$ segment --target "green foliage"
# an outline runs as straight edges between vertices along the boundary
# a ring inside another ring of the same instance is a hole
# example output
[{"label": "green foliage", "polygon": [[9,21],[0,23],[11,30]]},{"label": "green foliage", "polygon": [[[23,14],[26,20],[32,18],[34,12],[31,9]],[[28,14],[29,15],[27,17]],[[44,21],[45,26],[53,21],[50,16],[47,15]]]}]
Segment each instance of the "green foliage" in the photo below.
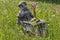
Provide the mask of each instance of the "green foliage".
[{"label": "green foliage", "polygon": [[[43,2],[39,2],[37,6],[39,7],[36,9],[37,17],[41,19],[43,19],[49,22],[49,23],[46,28],[48,32],[47,33],[47,37],[33,36],[23,35],[22,31],[22,27],[17,25],[16,21],[17,23],[17,15],[19,10],[18,5],[18,3],[21,1],[17,0],[0,0],[0,40],[60,40],[60,10],[59,12],[60,8],[59,10],[60,6],[59,4],[59,6],[55,4],[48,3],[44,2],[43,4]],[[28,3],[27,0],[26,2]],[[29,6],[28,5],[28,7],[29,7]]]}]

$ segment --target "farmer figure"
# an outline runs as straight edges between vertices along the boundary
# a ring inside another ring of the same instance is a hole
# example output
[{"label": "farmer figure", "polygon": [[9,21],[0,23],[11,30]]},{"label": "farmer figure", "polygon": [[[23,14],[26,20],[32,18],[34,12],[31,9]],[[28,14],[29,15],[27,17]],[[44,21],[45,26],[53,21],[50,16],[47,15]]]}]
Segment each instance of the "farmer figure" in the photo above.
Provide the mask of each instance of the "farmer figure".
[{"label": "farmer figure", "polygon": [[[38,30],[38,33],[42,36],[46,35],[45,34],[45,27],[46,29],[45,24],[46,24],[45,20],[38,19],[36,16],[36,10],[35,12],[36,6],[37,3],[32,2],[34,3],[31,4],[32,8],[33,6],[34,16],[27,7],[26,4],[27,6],[26,2],[21,2],[20,4],[19,2],[19,6],[18,4],[19,8],[21,8],[20,12],[19,10],[18,18],[18,22],[19,26],[21,24],[23,27],[24,33],[29,33],[27,32],[35,34]],[[31,31],[34,29],[35,32]],[[37,30],[37,31],[36,32],[36,30]]]},{"label": "farmer figure", "polygon": [[18,18],[18,24],[20,25],[21,24],[22,25],[25,32],[29,32],[28,31],[32,32],[32,27],[26,26],[27,25],[23,22],[26,21],[30,21],[34,16],[27,7],[26,4],[27,6],[26,2],[20,2],[18,5],[18,7],[22,10],[19,11]]}]

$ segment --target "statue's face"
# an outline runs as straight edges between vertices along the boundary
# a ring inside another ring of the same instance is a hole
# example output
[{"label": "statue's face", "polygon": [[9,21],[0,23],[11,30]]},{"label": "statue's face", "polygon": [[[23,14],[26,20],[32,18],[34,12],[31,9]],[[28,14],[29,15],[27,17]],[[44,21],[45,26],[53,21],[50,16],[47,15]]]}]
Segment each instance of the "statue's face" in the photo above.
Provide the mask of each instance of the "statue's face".
[{"label": "statue's face", "polygon": [[20,9],[21,8],[25,8],[26,6],[26,2],[23,2],[18,5]]}]

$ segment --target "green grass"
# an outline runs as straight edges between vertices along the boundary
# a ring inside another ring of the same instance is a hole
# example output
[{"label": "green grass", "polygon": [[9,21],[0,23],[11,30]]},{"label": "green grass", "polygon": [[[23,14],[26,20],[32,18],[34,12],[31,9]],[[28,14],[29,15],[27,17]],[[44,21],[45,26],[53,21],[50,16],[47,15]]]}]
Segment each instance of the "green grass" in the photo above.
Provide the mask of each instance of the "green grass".
[{"label": "green grass", "polygon": [[[21,26],[18,26],[16,23],[17,19],[17,15],[19,11],[18,4],[20,1],[18,0],[0,0],[0,40],[60,40],[60,8],[59,10],[60,6],[60,5],[52,4],[53,3],[48,3],[44,2],[43,4],[43,2],[39,2],[37,6],[38,6],[37,11],[36,9],[37,17],[45,20],[49,22],[49,26],[48,24],[47,27],[46,27],[48,31],[47,36],[47,37],[34,36],[30,36],[24,35],[23,34],[21,30]],[[28,3],[28,2],[27,1],[27,3]]]}]

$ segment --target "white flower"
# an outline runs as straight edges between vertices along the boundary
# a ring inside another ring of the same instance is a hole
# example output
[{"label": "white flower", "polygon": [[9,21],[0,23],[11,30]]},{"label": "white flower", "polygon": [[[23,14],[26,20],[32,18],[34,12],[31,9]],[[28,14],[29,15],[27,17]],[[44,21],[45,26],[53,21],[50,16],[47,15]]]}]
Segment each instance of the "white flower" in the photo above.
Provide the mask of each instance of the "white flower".
[{"label": "white flower", "polygon": [[40,13],[41,11],[42,10],[37,11]]},{"label": "white flower", "polygon": [[53,14],[52,17],[55,17],[57,15]]},{"label": "white flower", "polygon": [[49,23],[48,26],[50,25]]}]

